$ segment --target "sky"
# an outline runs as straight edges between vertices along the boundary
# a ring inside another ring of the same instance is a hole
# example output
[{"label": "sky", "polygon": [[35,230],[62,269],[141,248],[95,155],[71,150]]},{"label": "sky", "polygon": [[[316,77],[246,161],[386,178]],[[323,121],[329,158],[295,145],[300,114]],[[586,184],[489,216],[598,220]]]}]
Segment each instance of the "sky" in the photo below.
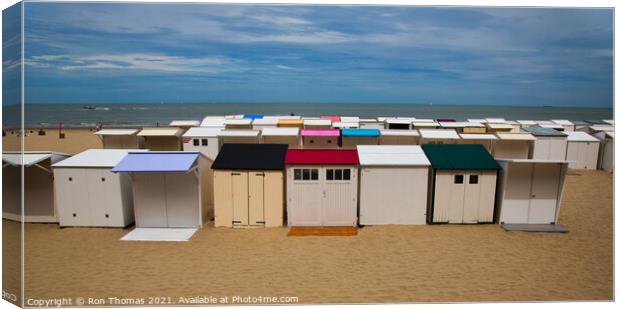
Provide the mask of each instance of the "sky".
[{"label": "sky", "polygon": [[[24,7],[25,69],[25,102],[30,103],[61,103],[292,102],[461,104],[602,107],[613,107],[613,11],[608,9],[506,8],[379,6],[343,6],[119,3],[56,3],[26,2]],[[9,56],[2,63],[10,76],[10,67],[19,68]],[[6,33],[3,43],[18,35]]]}]

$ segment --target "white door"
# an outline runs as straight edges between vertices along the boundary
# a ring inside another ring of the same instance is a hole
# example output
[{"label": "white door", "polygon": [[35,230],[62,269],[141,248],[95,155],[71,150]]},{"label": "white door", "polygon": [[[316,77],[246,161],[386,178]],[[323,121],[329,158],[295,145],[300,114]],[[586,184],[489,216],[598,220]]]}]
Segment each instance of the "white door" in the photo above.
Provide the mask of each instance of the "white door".
[{"label": "white door", "polygon": [[524,164],[515,164],[509,165],[509,170],[505,171],[509,176],[507,180],[503,185],[505,189],[503,200],[501,207],[500,219],[500,223],[515,224],[521,224],[528,223],[529,217],[529,212],[532,183],[533,164]]},{"label": "white door", "polygon": [[263,172],[248,172],[248,221],[249,225],[253,225],[260,226],[265,224],[264,213],[264,178],[265,176]]},{"label": "white door", "polygon": [[357,222],[357,177],[356,169],[349,166],[327,166],[323,167],[325,177],[322,178],[324,182],[322,209],[322,226],[355,226]]},{"label": "white door", "polygon": [[109,206],[105,189],[105,183],[106,179],[100,169],[89,169],[87,171],[88,193],[90,197],[90,203],[84,207],[90,207],[90,226],[106,226],[105,216],[109,215],[107,210]]},{"label": "white door", "polygon": [[465,179],[468,174],[463,171],[453,171],[452,175],[451,190],[447,193],[450,194],[449,215],[449,223],[463,223],[464,211],[465,184]]},{"label": "white door", "polygon": [[88,187],[88,180],[86,170],[75,168],[63,168],[54,170],[57,206],[59,214],[59,222],[60,226],[82,226],[89,225],[91,221],[91,217],[89,204]]},{"label": "white door", "polygon": [[104,188],[105,200],[107,205],[104,209],[105,211],[101,217],[101,226],[116,226],[120,227],[125,226],[127,220],[124,207],[129,207],[129,205],[124,204],[121,188],[121,176],[127,176],[123,174],[112,173],[110,170],[101,170],[100,174],[102,183]]},{"label": "white door", "polygon": [[464,192],[463,211],[463,216],[462,223],[477,223],[479,218],[479,209],[481,202],[481,187],[482,176],[481,174],[474,171],[465,174],[465,180],[464,178],[465,186]]},{"label": "white door", "polygon": [[201,218],[198,210],[199,204],[198,180],[193,171],[188,173],[181,172],[177,173],[165,173],[166,193],[166,199],[167,227],[180,228],[199,227]]},{"label": "white door", "polygon": [[547,224],[555,222],[556,205],[558,196],[558,182],[561,172],[561,164],[539,164],[534,167],[531,194],[531,198],[528,217],[528,223],[535,224]]},{"label": "white door", "polygon": [[231,175],[232,182],[232,186],[233,222],[233,226],[244,226],[248,225],[248,172],[232,172]]},{"label": "white door", "polygon": [[161,173],[133,173],[134,205],[136,227],[153,227],[160,228],[168,226],[166,206],[166,187],[164,175]]},{"label": "white door", "polygon": [[288,225],[293,226],[322,226],[322,220],[323,183],[322,181],[324,170],[317,166],[309,166],[305,167],[300,166],[287,169],[287,181],[288,199],[287,203],[289,208],[288,215]]}]

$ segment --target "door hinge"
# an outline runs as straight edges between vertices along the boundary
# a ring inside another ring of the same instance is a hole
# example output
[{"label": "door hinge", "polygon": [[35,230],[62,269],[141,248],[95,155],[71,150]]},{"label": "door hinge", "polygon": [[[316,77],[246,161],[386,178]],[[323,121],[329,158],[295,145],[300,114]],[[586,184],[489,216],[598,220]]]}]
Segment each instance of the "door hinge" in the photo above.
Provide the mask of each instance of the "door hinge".
[{"label": "door hinge", "polygon": [[265,221],[257,221],[254,223],[258,223],[265,224]]},{"label": "door hinge", "polygon": [[263,173],[257,173],[254,175],[259,176],[265,176],[265,174]]},{"label": "door hinge", "polygon": [[232,223],[242,223],[242,221],[232,221]]}]

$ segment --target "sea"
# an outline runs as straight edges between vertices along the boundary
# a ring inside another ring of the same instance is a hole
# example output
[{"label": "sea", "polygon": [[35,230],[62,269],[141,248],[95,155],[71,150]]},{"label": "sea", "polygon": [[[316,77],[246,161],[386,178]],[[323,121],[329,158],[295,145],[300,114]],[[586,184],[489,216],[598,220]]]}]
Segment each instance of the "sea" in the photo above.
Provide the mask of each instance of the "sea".
[{"label": "sea", "polygon": [[[61,122],[64,127],[92,127],[97,125],[122,127],[127,126],[149,126],[166,125],[173,120],[200,120],[209,115],[226,115],[249,114],[319,116],[323,115],[356,116],[363,118],[388,117],[392,116],[441,119],[453,119],[461,121],[471,118],[503,118],[513,120],[547,120],[551,119],[592,120],[613,119],[613,108],[569,107],[539,106],[508,106],[417,104],[340,103],[174,103],[128,104],[112,103],[108,104],[25,104],[24,126],[29,128],[48,127],[57,127]],[[15,105],[3,106],[3,128],[20,128],[20,105]]]}]

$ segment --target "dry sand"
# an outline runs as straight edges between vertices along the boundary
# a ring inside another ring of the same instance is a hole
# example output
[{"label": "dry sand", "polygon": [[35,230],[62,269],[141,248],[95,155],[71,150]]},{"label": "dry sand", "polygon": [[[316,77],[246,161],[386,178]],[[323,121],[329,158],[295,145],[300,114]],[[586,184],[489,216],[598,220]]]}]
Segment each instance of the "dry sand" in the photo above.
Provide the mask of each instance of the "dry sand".
[{"label": "dry sand", "polygon": [[[40,151],[53,151],[74,154],[90,149],[97,149],[102,148],[102,143],[99,137],[93,134],[94,129],[84,128],[71,128],[62,130],[65,135],[64,139],[59,139],[58,129],[45,129],[46,135],[38,135],[38,129],[26,129],[25,150]],[[3,151],[18,151],[20,146],[20,141],[17,130],[5,130],[6,135],[2,139]]]},{"label": "dry sand", "polygon": [[[129,230],[93,228],[60,228],[54,224],[26,224],[25,289],[27,298],[90,297],[132,297],[171,296],[175,302],[177,296],[297,296],[300,303],[364,303],[566,300],[609,300],[613,299],[612,204],[612,175],[602,171],[576,171],[568,176],[559,223],[571,229],[567,234],[505,232],[497,225],[376,226],[361,228],[357,237],[287,237],[287,228],[248,229],[213,228],[212,222],[197,232],[189,242],[167,243],[118,241]],[[4,250],[16,248],[5,241],[19,229],[19,224],[4,220]],[[4,279],[7,289],[13,281]],[[16,273],[5,268],[5,274]]]}]

